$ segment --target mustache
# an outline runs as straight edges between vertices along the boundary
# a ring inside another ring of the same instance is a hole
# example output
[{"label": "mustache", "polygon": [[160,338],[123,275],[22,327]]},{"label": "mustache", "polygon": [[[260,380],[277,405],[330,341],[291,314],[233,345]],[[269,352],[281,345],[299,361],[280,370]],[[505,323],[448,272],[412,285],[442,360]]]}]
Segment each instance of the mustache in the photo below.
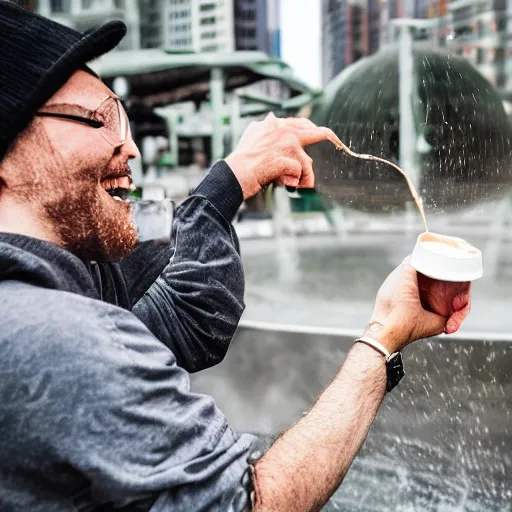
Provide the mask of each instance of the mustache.
[{"label": "mustache", "polygon": [[118,163],[108,165],[104,172],[102,174],[101,179],[112,178],[117,178],[123,176],[129,176],[131,179],[131,169],[129,165],[127,160],[123,162],[116,162]]}]

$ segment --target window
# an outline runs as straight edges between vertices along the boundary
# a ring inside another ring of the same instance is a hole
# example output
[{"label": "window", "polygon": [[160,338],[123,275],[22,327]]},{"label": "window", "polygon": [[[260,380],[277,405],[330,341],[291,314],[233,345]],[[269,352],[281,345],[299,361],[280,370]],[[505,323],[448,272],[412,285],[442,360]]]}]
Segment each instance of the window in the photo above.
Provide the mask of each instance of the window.
[{"label": "window", "polygon": [[201,25],[210,25],[215,23],[216,19],[215,17],[209,17],[205,18],[202,18],[200,22]]},{"label": "window", "polygon": [[216,5],[214,4],[202,4],[200,7],[200,11],[202,12],[206,12],[214,10],[216,7]]}]

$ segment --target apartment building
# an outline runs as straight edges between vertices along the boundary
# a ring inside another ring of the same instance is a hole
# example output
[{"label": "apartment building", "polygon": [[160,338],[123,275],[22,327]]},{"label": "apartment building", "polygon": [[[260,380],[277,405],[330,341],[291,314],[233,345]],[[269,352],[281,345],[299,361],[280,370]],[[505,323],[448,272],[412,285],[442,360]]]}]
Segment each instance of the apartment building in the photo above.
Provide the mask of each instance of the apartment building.
[{"label": "apartment building", "polygon": [[232,0],[140,0],[139,4],[141,21],[141,47],[146,48],[162,47],[169,50],[204,52],[212,51],[227,52],[234,51],[235,47],[234,20],[234,8]]},{"label": "apartment building", "polygon": [[120,44],[118,49],[131,50],[140,48],[140,21],[137,0],[40,0],[36,3],[36,9],[39,14],[53,19],[58,22],[83,32],[95,27],[108,20],[115,19],[123,20],[128,28],[127,34]]},{"label": "apartment building", "polygon": [[381,17],[381,10],[384,4],[378,0],[322,0],[322,80],[324,86],[343,69],[363,56],[371,54],[377,51],[380,45]]}]

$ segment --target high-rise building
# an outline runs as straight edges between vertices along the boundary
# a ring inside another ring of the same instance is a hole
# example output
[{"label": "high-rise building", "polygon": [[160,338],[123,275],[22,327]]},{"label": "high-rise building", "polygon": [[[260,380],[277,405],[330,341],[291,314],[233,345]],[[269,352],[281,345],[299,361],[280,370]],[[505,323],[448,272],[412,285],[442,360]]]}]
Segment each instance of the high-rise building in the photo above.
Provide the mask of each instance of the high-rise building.
[{"label": "high-rise building", "polygon": [[267,53],[271,56],[277,58],[281,58],[281,32],[280,9],[280,5],[279,0],[267,0],[267,25],[268,49]]},{"label": "high-rise building", "polygon": [[58,22],[83,32],[97,26],[106,21],[113,19],[123,20],[128,28],[127,34],[120,44],[118,49],[140,49],[140,30],[139,11],[137,5],[137,0],[38,0],[37,5],[37,12],[42,15],[53,19]]},{"label": "high-rise building", "polygon": [[[273,57],[279,58],[281,54],[280,39],[280,9],[279,0],[234,0],[234,21],[236,50],[247,51],[258,51],[266,53]],[[279,81],[266,80],[245,88],[245,92],[251,92],[255,94],[263,94],[273,97],[282,97],[285,93],[285,89]]]},{"label": "high-rise building", "polygon": [[261,51],[277,57],[280,53],[279,22],[279,0],[139,0],[141,23],[141,44],[143,48],[161,47],[177,51],[229,51],[238,50]]},{"label": "high-rise building", "polygon": [[280,31],[279,0],[234,0],[235,46],[237,50],[261,51],[275,57],[280,57]]},{"label": "high-rise building", "polygon": [[235,39],[236,50],[263,51],[268,53],[269,47],[269,43],[267,29],[267,0],[234,0]]},{"label": "high-rise building", "polygon": [[146,48],[162,47],[169,50],[204,52],[212,51],[229,52],[235,49],[233,0],[140,0],[139,4],[141,19],[141,47]]},{"label": "high-rise building", "polygon": [[457,0],[450,3],[448,7],[451,14],[451,27],[452,31],[450,45],[457,53],[469,59],[483,75],[491,83],[502,93],[512,96],[512,79],[507,78],[506,67],[506,56],[509,45],[507,30],[507,0],[475,0],[470,3],[464,0]]},{"label": "high-rise building", "polygon": [[322,70],[322,79],[324,86],[343,69],[363,56],[376,52],[380,44],[381,18],[381,3],[377,0],[322,0],[322,53],[323,57]]}]

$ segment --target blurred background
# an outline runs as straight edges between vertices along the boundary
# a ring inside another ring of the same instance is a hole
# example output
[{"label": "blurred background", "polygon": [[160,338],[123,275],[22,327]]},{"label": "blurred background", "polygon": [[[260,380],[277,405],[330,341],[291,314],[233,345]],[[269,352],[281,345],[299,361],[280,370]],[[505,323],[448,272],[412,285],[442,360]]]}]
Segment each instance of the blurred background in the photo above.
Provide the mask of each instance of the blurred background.
[{"label": "blurred background", "polygon": [[[142,158],[131,163],[137,196],[152,205],[164,199],[181,202],[206,174],[210,165],[233,150],[246,126],[271,111],[280,116],[302,116],[333,129],[352,150],[384,157],[402,166],[424,199],[430,231],[463,237],[483,251],[485,276],[473,286],[473,311],[460,333],[415,344],[404,352],[407,377],[386,400],[360,456],[326,510],[373,511],[512,511],[512,299],[511,210],[512,156],[512,0],[22,0],[25,7],[83,32],[108,19],[123,19],[129,32],[117,50],[90,64],[124,101]],[[308,409],[339,367],[354,338],[362,333],[371,314],[375,295],[385,276],[410,253],[423,227],[403,178],[389,167],[348,157],[324,142],[309,148],[317,177],[316,189],[292,193],[272,187],[243,204],[235,220],[246,271],[246,310],[228,358],[216,368],[192,377],[193,388],[213,395],[236,429],[275,436]],[[154,238],[155,216],[147,215],[139,226],[141,239]],[[155,210],[154,215],[169,215],[168,206]]]}]

